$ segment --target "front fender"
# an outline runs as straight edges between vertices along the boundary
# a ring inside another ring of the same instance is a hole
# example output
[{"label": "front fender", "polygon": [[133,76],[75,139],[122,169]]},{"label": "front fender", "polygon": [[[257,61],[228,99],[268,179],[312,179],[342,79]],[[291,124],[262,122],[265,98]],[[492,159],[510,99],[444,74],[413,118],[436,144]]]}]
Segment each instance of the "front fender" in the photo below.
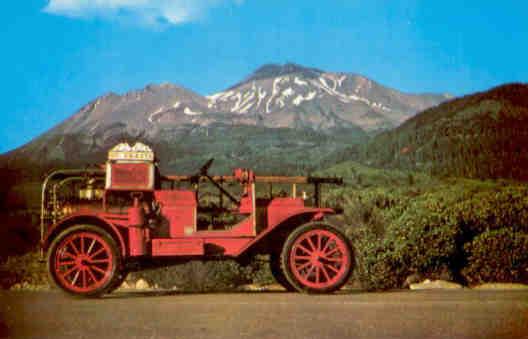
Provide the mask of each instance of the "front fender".
[{"label": "front fender", "polygon": [[88,213],[80,213],[71,215],[61,220],[57,223],[50,227],[42,243],[42,249],[45,253],[53,240],[53,239],[66,229],[74,225],[83,224],[87,224],[100,227],[110,234],[118,244],[122,255],[125,256],[127,247],[122,234],[114,223],[103,216],[96,213],[92,214]]}]

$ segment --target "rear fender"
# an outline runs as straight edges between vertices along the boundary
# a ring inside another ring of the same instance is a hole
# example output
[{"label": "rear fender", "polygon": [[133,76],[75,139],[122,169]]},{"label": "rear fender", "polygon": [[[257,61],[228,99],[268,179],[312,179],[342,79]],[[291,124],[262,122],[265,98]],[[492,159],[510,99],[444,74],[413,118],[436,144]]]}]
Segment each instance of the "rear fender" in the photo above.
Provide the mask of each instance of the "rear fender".
[{"label": "rear fender", "polygon": [[321,220],[325,215],[330,214],[335,214],[334,210],[330,208],[305,208],[301,210],[293,212],[285,216],[275,223],[275,225],[270,225],[269,230],[272,230],[281,228],[288,224],[292,223],[293,220],[300,219],[307,219],[307,221],[305,222]]},{"label": "rear fender", "polygon": [[42,246],[43,251],[46,252],[52,241],[63,231],[72,226],[81,224],[97,226],[108,232],[112,236],[119,246],[122,256],[126,256],[126,245],[123,236],[116,226],[110,221],[100,215],[92,214],[78,214],[76,215],[72,215],[62,220],[58,223],[52,226],[49,230],[43,241]]},{"label": "rear fender", "polygon": [[244,256],[250,252],[255,251],[268,253],[274,249],[269,247],[282,246],[282,242],[291,231],[299,226],[309,222],[321,220],[324,216],[335,213],[334,209],[326,208],[303,208],[302,210],[293,212],[285,216],[273,225],[269,225],[267,229],[261,233],[252,241],[240,250],[238,256]]}]

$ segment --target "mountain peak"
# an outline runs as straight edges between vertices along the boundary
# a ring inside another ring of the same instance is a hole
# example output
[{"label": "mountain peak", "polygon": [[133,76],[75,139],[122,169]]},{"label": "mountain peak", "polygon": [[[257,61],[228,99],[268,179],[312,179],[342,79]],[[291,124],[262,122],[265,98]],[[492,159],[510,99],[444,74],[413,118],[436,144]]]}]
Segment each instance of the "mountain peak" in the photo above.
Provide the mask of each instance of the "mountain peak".
[{"label": "mountain peak", "polygon": [[151,91],[155,92],[157,91],[171,89],[176,89],[180,87],[170,82],[163,82],[161,83],[150,83],[145,86],[142,90],[143,91]]},{"label": "mountain peak", "polygon": [[318,77],[324,71],[314,68],[307,67],[297,64],[293,63],[277,64],[272,63],[270,64],[265,64],[253,72],[246,81],[251,80],[255,80],[280,76],[288,74],[296,73],[301,74],[306,77]]}]

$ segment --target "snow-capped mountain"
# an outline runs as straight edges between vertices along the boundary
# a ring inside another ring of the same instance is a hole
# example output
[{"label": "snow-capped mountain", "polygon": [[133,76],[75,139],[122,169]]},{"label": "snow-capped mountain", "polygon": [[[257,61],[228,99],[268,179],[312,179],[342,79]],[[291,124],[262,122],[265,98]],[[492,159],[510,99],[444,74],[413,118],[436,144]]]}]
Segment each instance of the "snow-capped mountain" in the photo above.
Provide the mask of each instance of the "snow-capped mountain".
[{"label": "snow-capped mountain", "polygon": [[225,112],[251,117],[269,127],[308,127],[319,129],[353,125],[360,127],[366,131],[387,129],[398,125],[418,112],[446,100],[449,96],[439,95],[415,95],[402,93],[382,86],[371,80],[357,74],[325,72],[314,68],[308,68],[293,64],[277,65],[264,65],[245,80],[225,91],[207,96],[209,110]]},{"label": "snow-capped mountain", "polygon": [[268,127],[307,128],[323,130],[339,127],[359,127],[367,132],[383,130],[396,126],[418,112],[444,101],[447,97],[443,95],[421,95],[405,94],[378,84],[362,76],[348,73],[333,73],[291,64],[263,66],[243,81],[228,89],[205,97],[179,86],[171,84],[149,85],[143,89],[129,92],[123,95],[109,94],[98,98],[80,109],[74,116],[58,127],[57,132],[64,134],[81,132],[93,135],[124,129],[132,133],[145,133],[152,136],[162,129],[172,126],[176,127],[188,124],[204,126],[217,122],[233,125],[256,125]]}]

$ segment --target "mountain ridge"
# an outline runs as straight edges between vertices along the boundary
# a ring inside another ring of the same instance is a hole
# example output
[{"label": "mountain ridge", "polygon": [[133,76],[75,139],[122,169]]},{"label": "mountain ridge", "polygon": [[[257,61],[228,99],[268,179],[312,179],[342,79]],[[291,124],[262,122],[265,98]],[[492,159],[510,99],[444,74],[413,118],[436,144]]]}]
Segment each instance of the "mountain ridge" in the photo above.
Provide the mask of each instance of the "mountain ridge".
[{"label": "mountain ridge", "polygon": [[[220,123],[236,125],[243,124],[277,128],[308,128],[323,130],[339,127],[360,128],[370,133],[394,127],[422,109],[436,104],[446,99],[446,95],[424,94],[422,99],[418,96],[409,95],[385,87],[365,77],[351,73],[333,73],[292,63],[284,64],[265,64],[236,85],[228,88],[236,89],[204,96],[183,86],[166,82],[158,84],[151,83],[140,89],[136,89],[120,94],[113,92],[106,93],[85,104],[72,115],[45,133],[68,134],[81,132],[92,134],[120,123],[124,123],[129,131],[146,130],[154,133],[159,129],[157,125],[170,125],[191,124],[206,126],[212,123]],[[349,81],[346,77],[351,77],[351,84],[356,87],[342,90],[343,82]]]}]

